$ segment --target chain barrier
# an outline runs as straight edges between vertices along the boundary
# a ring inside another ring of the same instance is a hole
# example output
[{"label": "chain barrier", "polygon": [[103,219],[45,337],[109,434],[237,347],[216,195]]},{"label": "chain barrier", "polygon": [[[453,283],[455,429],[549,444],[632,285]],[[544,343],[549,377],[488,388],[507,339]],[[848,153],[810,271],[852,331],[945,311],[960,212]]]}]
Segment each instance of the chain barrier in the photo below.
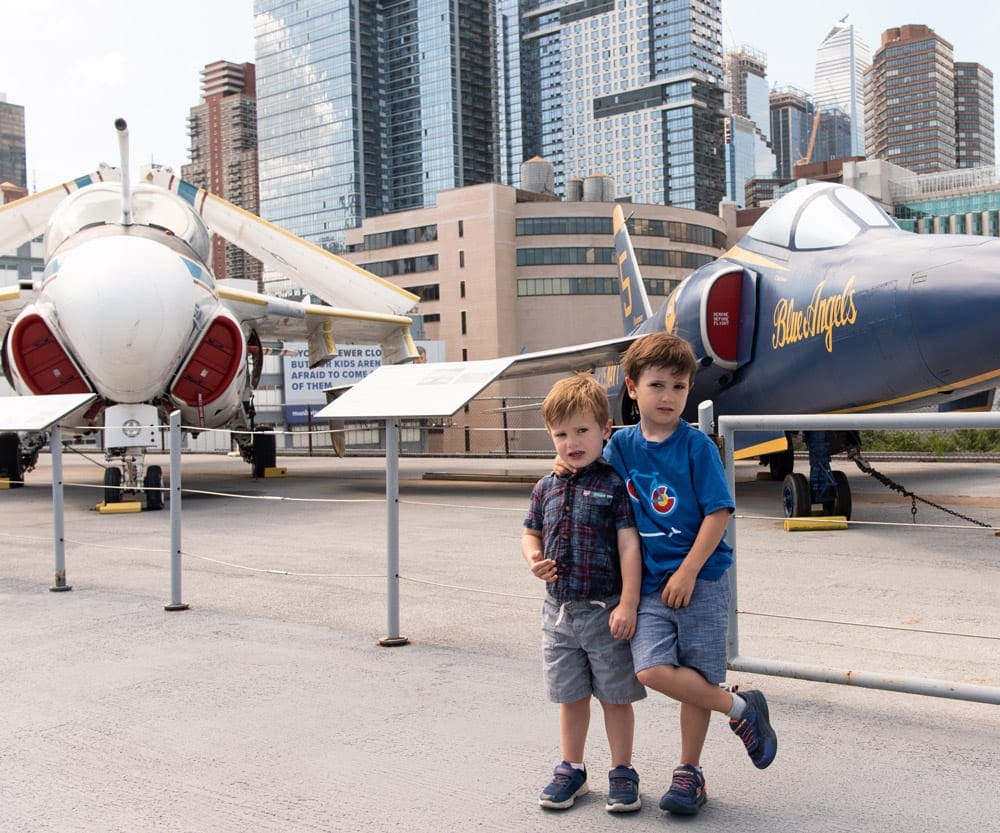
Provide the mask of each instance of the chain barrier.
[{"label": "chain barrier", "polygon": [[867,461],[862,456],[859,448],[854,447],[847,450],[847,457],[864,473],[874,478],[888,488],[901,494],[911,499],[911,521],[915,524],[918,509],[917,505],[918,501],[965,521],[984,528],[993,529],[992,525],[978,520],[919,496],[893,480],[883,473],[878,471]]}]

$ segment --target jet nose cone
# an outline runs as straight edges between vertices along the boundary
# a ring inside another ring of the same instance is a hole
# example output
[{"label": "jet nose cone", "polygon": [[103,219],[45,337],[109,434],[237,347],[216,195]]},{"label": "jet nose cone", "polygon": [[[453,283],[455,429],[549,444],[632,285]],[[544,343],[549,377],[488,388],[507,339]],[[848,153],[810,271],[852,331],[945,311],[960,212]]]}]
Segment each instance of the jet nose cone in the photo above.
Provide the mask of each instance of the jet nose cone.
[{"label": "jet nose cone", "polygon": [[191,267],[200,268],[166,246],[149,239],[121,235],[90,240],[59,256],[59,270],[42,290],[55,309],[61,329],[83,369],[102,395],[116,402],[144,402],[161,395],[188,346],[202,307],[215,302],[207,288],[195,282]]}]

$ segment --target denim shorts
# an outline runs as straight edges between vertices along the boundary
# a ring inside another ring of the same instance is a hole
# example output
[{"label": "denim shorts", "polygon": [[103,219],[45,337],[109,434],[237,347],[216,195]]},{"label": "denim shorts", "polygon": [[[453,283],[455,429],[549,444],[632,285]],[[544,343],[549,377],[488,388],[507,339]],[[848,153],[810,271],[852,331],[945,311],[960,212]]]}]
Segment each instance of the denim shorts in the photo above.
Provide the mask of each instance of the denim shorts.
[{"label": "denim shorts", "polygon": [[645,688],[636,680],[629,641],[616,639],[611,634],[609,624],[610,614],[619,601],[617,596],[597,601],[584,601],[561,604],[546,595],[542,610],[542,634],[543,674],[550,701],[558,703],[570,703],[592,695],[601,701],[612,704],[627,704],[646,697]]},{"label": "denim shorts", "polygon": [[728,572],[716,581],[697,579],[689,606],[681,608],[671,608],[664,605],[660,591],[641,596],[638,610],[636,632],[632,642],[635,673],[654,666],[667,665],[694,668],[712,684],[725,683],[727,667],[726,644],[731,593]]}]

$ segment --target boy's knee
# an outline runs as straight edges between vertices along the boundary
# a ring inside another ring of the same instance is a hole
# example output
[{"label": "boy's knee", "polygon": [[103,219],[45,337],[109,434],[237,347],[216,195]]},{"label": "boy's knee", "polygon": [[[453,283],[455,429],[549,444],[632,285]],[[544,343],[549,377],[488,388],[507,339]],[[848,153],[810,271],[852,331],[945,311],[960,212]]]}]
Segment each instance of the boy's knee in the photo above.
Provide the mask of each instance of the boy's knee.
[{"label": "boy's knee", "polygon": [[639,671],[636,675],[637,679],[645,686],[665,693],[665,689],[669,688],[676,672],[676,667],[669,665],[659,665],[648,668]]}]

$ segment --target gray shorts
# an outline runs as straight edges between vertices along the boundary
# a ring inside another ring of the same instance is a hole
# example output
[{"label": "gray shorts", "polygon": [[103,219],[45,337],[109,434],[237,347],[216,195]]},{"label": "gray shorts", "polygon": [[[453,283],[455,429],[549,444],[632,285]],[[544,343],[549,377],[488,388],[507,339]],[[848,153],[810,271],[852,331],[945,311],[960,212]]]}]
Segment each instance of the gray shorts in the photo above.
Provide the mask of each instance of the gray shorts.
[{"label": "gray shorts", "polygon": [[638,609],[636,632],[632,641],[635,673],[654,666],[667,665],[694,668],[712,684],[725,683],[727,667],[726,643],[731,592],[728,574],[715,581],[697,579],[690,604],[682,609],[664,606],[660,592],[642,595]]},{"label": "gray shorts", "polygon": [[602,600],[604,606],[592,601],[570,602],[562,605],[546,595],[542,610],[542,642],[544,679],[550,700],[557,703],[571,703],[593,694],[601,701],[613,704],[627,704],[646,697],[645,688],[636,680],[629,641],[615,639],[611,634],[609,624],[610,614],[618,602],[618,596]]}]

